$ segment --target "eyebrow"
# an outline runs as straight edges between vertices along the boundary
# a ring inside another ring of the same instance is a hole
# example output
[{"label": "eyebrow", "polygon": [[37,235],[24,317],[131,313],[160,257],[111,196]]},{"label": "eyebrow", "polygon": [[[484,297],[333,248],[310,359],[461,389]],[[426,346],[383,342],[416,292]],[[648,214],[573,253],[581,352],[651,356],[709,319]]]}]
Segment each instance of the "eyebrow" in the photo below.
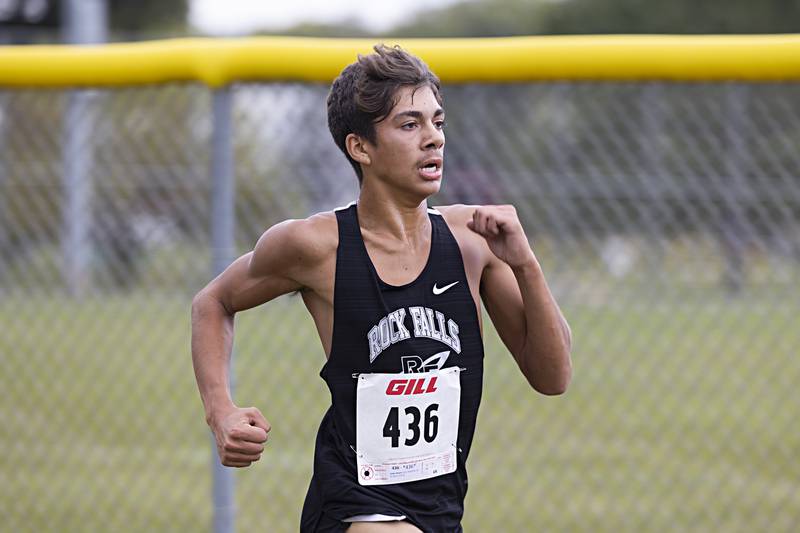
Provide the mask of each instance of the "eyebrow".
[{"label": "eyebrow", "polygon": [[[423,114],[419,111],[415,111],[405,111],[397,113],[393,119],[394,120],[400,118],[409,117],[419,119],[423,119]],[[444,114],[444,110],[441,108],[437,108],[433,115],[435,118]]]}]

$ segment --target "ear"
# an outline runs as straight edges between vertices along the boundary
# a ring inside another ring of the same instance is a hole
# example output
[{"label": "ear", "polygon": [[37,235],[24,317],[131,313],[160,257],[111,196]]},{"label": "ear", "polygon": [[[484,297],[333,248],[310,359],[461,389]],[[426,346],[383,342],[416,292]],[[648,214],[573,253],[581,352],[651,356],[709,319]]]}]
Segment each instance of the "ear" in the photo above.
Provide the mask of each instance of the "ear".
[{"label": "ear", "polygon": [[348,153],[353,160],[361,164],[366,165],[371,164],[371,159],[366,146],[366,140],[355,134],[351,133],[346,136],[345,143]]}]

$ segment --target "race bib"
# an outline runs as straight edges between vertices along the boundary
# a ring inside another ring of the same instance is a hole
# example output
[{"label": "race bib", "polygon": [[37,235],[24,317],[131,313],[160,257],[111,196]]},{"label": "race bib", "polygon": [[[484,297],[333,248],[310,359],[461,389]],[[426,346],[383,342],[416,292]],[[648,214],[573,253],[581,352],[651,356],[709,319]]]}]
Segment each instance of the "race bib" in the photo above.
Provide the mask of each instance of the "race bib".
[{"label": "race bib", "polygon": [[394,374],[360,374],[358,378],[356,408],[356,450],[359,484],[364,485],[380,485],[401,483],[431,478],[455,471],[460,400],[460,370],[457,366],[444,369],[420,373]]}]

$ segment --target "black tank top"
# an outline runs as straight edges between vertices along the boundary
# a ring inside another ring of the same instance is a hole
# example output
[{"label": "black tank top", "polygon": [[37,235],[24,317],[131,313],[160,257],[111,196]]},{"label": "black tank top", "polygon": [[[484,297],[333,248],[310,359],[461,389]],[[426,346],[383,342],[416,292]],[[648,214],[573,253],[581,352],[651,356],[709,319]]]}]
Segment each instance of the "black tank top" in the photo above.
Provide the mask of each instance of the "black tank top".
[{"label": "black tank top", "polygon": [[[403,515],[425,532],[459,532],[467,487],[465,464],[473,436],[481,396],[484,354],[476,307],[469,289],[460,248],[440,213],[428,208],[432,228],[430,253],[426,264],[416,280],[401,286],[389,285],[380,279],[368,255],[359,227],[356,203],[336,211],[339,238],[335,276],[334,313],[331,353],[320,374],[327,384],[331,394],[332,404],[322,420],[316,440],[313,475],[303,510],[301,528],[302,532],[343,531],[342,519],[365,514]],[[442,368],[460,366],[461,399],[457,443],[457,467],[455,472],[423,480],[390,485],[362,486],[357,479],[355,446],[356,442],[356,373],[398,373],[431,370],[420,365],[442,351],[448,352]],[[400,319],[409,336],[395,334],[400,326],[390,323]]]}]

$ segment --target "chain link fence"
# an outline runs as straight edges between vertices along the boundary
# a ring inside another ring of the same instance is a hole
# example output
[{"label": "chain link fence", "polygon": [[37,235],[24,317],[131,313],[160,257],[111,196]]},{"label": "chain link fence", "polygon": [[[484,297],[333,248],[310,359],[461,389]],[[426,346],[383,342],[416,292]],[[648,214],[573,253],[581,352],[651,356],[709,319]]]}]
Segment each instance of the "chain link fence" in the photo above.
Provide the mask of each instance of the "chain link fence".
[{"label": "chain link fence", "polygon": [[[567,395],[550,399],[532,392],[487,321],[484,400],[468,469],[471,480],[464,521],[465,531],[700,532],[796,531],[800,520],[800,398],[800,149],[800,84],[543,83],[444,87],[447,144],[444,189],[431,203],[514,203],[573,331],[575,377]],[[355,175],[326,132],[324,100],[328,87],[309,84],[241,84],[228,89],[226,100],[198,85],[87,91],[14,90],[0,92],[0,525],[2,531],[209,531],[213,521],[211,449],[189,356],[190,297],[213,276],[214,263],[247,251],[270,224],[346,204],[358,194]],[[318,372],[325,360],[313,325],[298,297],[287,296],[236,317],[235,394],[238,404],[258,406],[275,427],[262,461],[236,473],[235,522],[239,531],[295,531],[311,471],[314,435],[329,398]],[[214,222],[216,186],[211,178],[215,143],[230,142],[235,163],[234,250],[216,248]],[[214,111],[221,104],[231,120],[230,136],[214,136]]]}]

